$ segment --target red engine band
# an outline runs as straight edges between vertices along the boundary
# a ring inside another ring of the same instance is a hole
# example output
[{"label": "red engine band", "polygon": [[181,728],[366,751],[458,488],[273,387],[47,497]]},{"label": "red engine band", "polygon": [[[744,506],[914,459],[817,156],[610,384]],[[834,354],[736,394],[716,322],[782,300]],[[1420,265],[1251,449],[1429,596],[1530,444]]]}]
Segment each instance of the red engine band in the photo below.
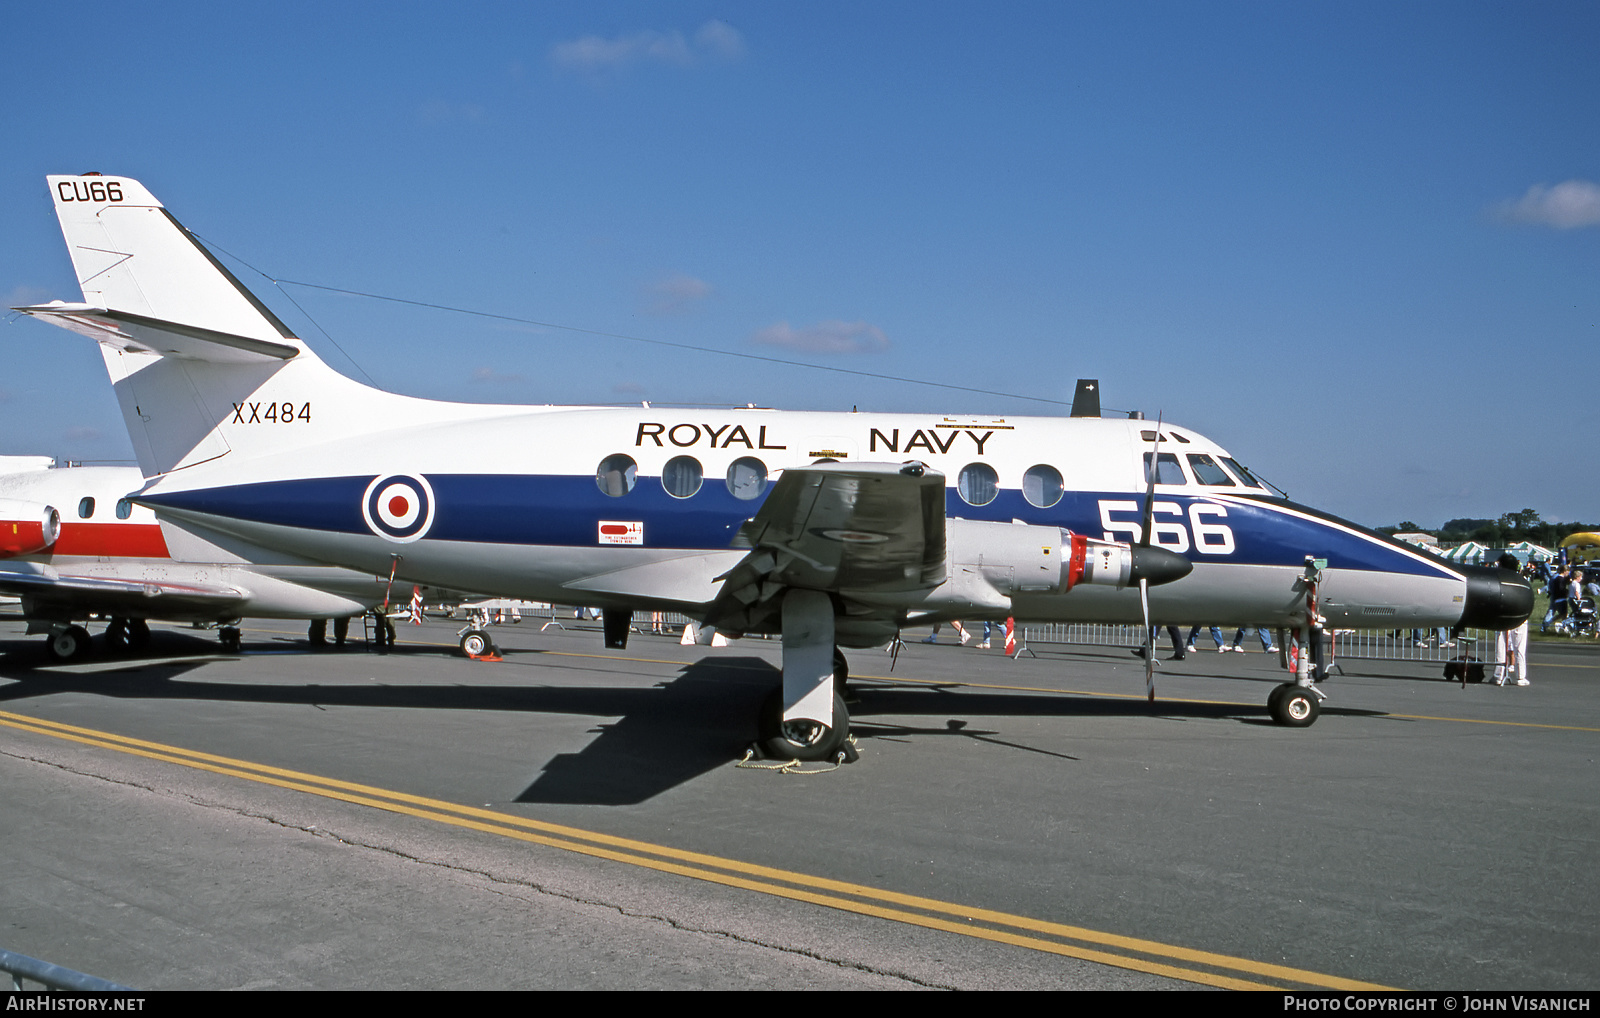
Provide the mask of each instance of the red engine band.
[{"label": "red engine band", "polygon": [[1087,538],[1077,534],[1071,534],[1071,548],[1066,589],[1070,591],[1075,584],[1082,578],[1085,566],[1087,543]]}]

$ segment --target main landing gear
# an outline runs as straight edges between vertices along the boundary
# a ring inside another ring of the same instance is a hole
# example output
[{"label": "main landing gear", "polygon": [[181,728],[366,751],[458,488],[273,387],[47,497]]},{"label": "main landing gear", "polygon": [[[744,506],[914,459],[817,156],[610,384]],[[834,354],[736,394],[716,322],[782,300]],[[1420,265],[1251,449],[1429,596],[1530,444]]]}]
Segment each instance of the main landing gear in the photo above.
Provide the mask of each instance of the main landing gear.
[{"label": "main landing gear", "polygon": [[757,747],[767,759],[782,760],[853,762],[858,756],[849,738],[850,728],[848,711],[841,694],[848,671],[842,654],[834,644],[834,612],[830,596],[819,591],[791,590],[785,594],[782,607],[783,683],[764,700],[758,719]]},{"label": "main landing gear", "polygon": [[[60,664],[80,660],[92,653],[93,645],[89,631],[81,625],[61,623],[51,626],[46,642],[47,652],[52,660]],[[105,651],[112,654],[120,654],[130,649],[137,652],[146,649],[150,640],[150,632],[146,620],[113,617],[102,637]]]},{"label": "main landing gear", "polygon": [[53,660],[60,663],[65,663],[81,659],[89,654],[91,647],[91,638],[89,632],[84,627],[76,625],[68,625],[52,628],[47,640],[47,651]]}]

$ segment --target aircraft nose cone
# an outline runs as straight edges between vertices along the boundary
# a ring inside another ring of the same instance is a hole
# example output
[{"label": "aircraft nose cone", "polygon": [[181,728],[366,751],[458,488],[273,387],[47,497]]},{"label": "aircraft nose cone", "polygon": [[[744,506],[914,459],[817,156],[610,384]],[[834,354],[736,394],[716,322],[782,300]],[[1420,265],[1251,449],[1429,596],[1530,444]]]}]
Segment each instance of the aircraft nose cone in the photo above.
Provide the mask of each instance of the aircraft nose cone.
[{"label": "aircraft nose cone", "polygon": [[1167,549],[1155,546],[1134,545],[1131,550],[1130,583],[1135,585],[1143,578],[1152,586],[1168,583],[1188,575],[1193,570],[1193,564],[1183,556]]},{"label": "aircraft nose cone", "polygon": [[1527,620],[1533,608],[1534,594],[1528,582],[1513,572],[1495,567],[1467,566],[1461,568],[1467,579],[1465,605],[1460,622],[1462,626],[1495,630],[1507,630],[1517,627]]}]

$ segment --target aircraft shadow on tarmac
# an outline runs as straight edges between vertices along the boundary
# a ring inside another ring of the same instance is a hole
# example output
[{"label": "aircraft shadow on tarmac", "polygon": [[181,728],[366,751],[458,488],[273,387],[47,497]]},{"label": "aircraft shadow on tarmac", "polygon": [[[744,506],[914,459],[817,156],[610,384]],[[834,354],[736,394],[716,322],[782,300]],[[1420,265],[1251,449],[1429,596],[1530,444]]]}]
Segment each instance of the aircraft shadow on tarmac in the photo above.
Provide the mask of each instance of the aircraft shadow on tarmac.
[{"label": "aircraft shadow on tarmac", "polygon": [[[218,658],[214,644],[185,634],[172,634],[150,651],[168,655],[157,661],[126,660],[94,671],[36,670],[12,662],[36,660],[37,648],[19,641],[0,641],[1,702],[72,692],[118,698],[450,710],[477,710],[616,718],[594,729],[595,738],[581,751],[552,756],[518,798],[518,802],[625,806],[640,803],[739,758],[755,736],[754,720],[759,703],[781,677],[774,665],[758,657],[708,657],[684,666],[677,677],[653,686],[465,685],[392,685],[243,682],[210,682],[186,676]],[[1010,739],[1001,726],[980,726],[973,719],[1011,717],[1151,717],[1174,720],[1228,719],[1247,724],[1271,725],[1264,706],[1159,700],[1153,707],[1141,699],[976,690],[954,684],[901,685],[853,679],[852,728],[865,749],[876,739],[913,742],[954,737],[1069,761],[1077,758]],[[437,648],[399,646],[394,654],[437,655]],[[1371,715],[1382,713],[1327,706],[1328,715]],[[929,718],[922,724],[890,719]]]}]

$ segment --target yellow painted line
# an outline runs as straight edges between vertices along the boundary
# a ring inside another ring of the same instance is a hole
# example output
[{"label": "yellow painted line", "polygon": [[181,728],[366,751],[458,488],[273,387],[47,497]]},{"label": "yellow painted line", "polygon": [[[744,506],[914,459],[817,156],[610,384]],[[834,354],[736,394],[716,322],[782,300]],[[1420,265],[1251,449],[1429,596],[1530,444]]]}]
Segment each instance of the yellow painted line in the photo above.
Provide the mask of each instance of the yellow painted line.
[{"label": "yellow painted line", "polygon": [[[0,725],[188,767],[660,871],[855,913],[1206,985],[1236,989],[1279,989],[1243,975],[1314,987],[1355,990],[1389,990],[1376,984],[962,905],[813,876],[432,799],[0,711]],[[1180,962],[1223,971],[1181,967],[1168,962]]]},{"label": "yellow painted line", "polygon": [[[975,688],[1047,693],[1075,696],[1115,698],[1142,701],[1146,699],[1145,695],[1007,685],[960,682],[945,682],[862,675],[851,677],[902,684],[934,687]],[[1600,727],[1589,727],[1509,721],[1505,720],[1404,714],[1389,712],[1374,712],[1372,716],[1379,718],[1449,722],[1571,731],[1600,732]],[[1163,702],[1229,706],[1257,710],[1264,709],[1261,705],[1234,701],[1212,700],[1158,696],[1157,705]]]},{"label": "yellow painted line", "polygon": [[1496,719],[1481,719],[1386,713],[1383,717],[1411,720],[1443,721],[1467,724],[1476,724],[1587,732],[1600,732],[1600,727],[1572,726],[1509,721]]}]

